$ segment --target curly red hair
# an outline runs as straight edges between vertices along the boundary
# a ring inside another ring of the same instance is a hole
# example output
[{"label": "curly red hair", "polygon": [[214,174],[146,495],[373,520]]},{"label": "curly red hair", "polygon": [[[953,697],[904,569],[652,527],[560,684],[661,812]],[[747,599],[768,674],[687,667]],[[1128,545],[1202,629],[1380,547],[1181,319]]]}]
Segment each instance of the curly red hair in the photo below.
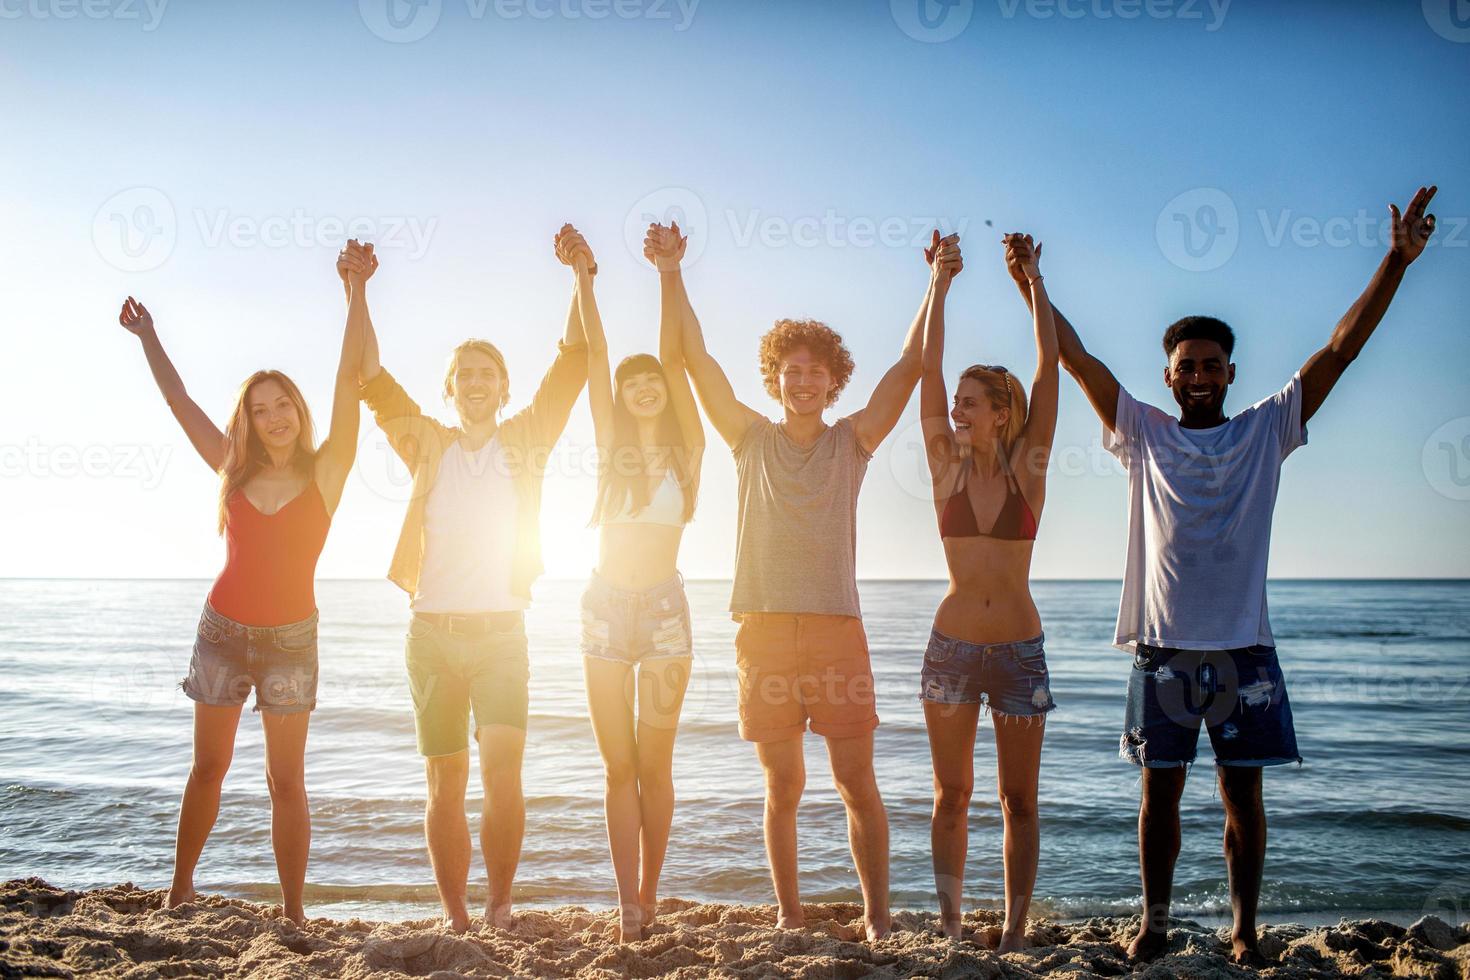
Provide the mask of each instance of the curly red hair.
[{"label": "curly red hair", "polygon": [[832,376],[833,384],[827,396],[827,406],[833,405],[850,379],[854,369],[853,359],[840,334],[825,324],[814,320],[780,319],[761,339],[759,352],[760,366],[767,392],[776,400],[780,400],[780,383],[781,363],[793,350],[806,347],[814,358],[826,364]]}]

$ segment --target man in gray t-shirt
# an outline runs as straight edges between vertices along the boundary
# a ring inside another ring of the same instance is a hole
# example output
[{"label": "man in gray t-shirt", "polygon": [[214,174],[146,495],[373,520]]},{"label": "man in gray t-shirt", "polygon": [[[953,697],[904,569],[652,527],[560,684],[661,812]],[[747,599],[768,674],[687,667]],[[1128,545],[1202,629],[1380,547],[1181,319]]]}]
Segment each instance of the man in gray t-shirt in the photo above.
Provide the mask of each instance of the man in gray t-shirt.
[{"label": "man in gray t-shirt", "polygon": [[[1279,470],[1286,456],[1306,442],[1306,425],[1377,327],[1410,264],[1420,255],[1435,225],[1425,210],[1436,188],[1420,188],[1402,216],[1392,204],[1392,244],[1363,294],[1340,321],[1327,345],[1313,355],[1282,390],[1230,418],[1222,410],[1228,388],[1235,381],[1234,335],[1224,323],[1211,317],[1188,317],[1167,328],[1165,382],[1180,410],[1178,419],[1132,398],[1103,363],[1087,352],[1070,323],[1054,308],[1062,363],[1078,381],[1105,426],[1104,444],[1129,468],[1129,552],[1114,642],[1134,653],[1120,755],[1143,769],[1139,841],[1144,913],[1129,953],[1136,960],[1151,960],[1165,949],[1173,871],[1180,844],[1179,803],[1202,723],[1210,735],[1225,812],[1225,850],[1234,917],[1233,958],[1242,965],[1265,966],[1257,947],[1256,914],[1265,856],[1266,820],[1261,792],[1263,767],[1300,761],[1284,682],[1265,610],[1267,555]],[[1026,258],[1023,247],[1007,255],[1014,277]]]},{"label": "man in gray t-shirt", "polygon": [[[707,414],[734,453],[738,477],[739,518],[731,612],[741,624],[736,638],[741,736],[755,744],[766,782],[765,842],[778,905],[778,927],[802,926],[797,875],[795,812],[805,783],[803,735],[808,726],[826,739],[835,781],[847,808],[849,836],[864,898],[866,935],[875,940],[889,932],[887,819],[873,771],[873,732],[877,725],[872,675],[855,582],[855,509],[861,483],[874,450],[896,424],[922,373],[922,330],[929,299],[927,292],[897,361],[881,379],[865,407],[830,424],[823,417],[849,379],[854,365],[840,336],[824,324],[809,320],[781,320],[761,339],[760,364],[767,392],[782,405],[783,419],[774,423],[737,399],[725,373],[708,353],[686,295],[683,340],[685,364]],[[951,275],[959,271],[958,236],[940,240],[936,234],[928,258]]]}]

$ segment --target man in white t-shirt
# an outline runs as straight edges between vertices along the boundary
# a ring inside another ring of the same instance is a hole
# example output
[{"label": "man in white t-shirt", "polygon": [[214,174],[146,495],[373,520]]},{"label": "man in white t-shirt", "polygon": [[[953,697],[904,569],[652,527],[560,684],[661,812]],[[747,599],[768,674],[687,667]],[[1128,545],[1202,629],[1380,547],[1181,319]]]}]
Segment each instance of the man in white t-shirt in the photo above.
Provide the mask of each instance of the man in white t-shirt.
[{"label": "man in white t-shirt", "polygon": [[[1152,959],[1165,949],[1173,871],[1180,845],[1179,802],[1203,723],[1209,734],[1226,814],[1225,851],[1233,909],[1232,958],[1244,965],[1265,965],[1257,949],[1256,913],[1265,855],[1266,821],[1261,792],[1262,767],[1300,761],[1286,691],[1267,616],[1266,581],[1271,522],[1283,459],[1308,440],[1305,426],[1377,327],[1408,267],[1422,251],[1435,225],[1425,209],[1437,188],[1420,188],[1403,215],[1391,204],[1392,244],[1365,291],[1338,324],[1328,344],[1312,356],[1282,390],[1231,417],[1223,409],[1235,373],[1232,331],[1213,317],[1186,317],[1166,330],[1164,380],[1179,408],[1179,418],[1132,398],[1103,363],[1087,352],[1070,323],[1056,312],[1062,365],[1077,379],[1105,427],[1104,444],[1126,466],[1129,477],[1129,540],[1114,644],[1134,654],[1120,755],[1143,769],[1143,789],[1138,826],[1144,915],[1128,953],[1137,960]],[[1014,278],[1028,257],[1024,241],[1008,241],[1008,260]]]}]

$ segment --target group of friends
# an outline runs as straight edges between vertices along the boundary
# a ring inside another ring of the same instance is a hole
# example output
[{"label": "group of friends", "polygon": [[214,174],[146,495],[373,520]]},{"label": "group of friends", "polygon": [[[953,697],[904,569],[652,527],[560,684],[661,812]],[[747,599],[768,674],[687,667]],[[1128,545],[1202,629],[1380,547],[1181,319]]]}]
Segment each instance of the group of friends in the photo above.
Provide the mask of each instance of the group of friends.
[{"label": "group of friends", "polygon": [[1436,188],[1420,188],[1402,214],[1391,204],[1392,243],[1366,288],[1328,339],[1277,394],[1227,416],[1234,334],[1220,319],[1190,315],[1165,330],[1163,378],[1178,415],[1134,399],[1050,300],[1040,268],[1041,245],[1018,233],[1003,237],[1005,264],[1032,316],[1038,363],[1029,385],[1003,365],[977,364],[961,372],[951,400],[943,373],[947,297],[964,264],[958,236],[932,233],[925,291],[897,358],[856,412],[827,420],[855,367],[839,333],[815,319],[780,319],[759,341],[759,366],[766,392],[781,405],[777,422],[741,400],[707,348],[680,270],[687,240],[676,224],[650,226],[643,248],[660,275],[659,349],[611,364],[594,290],[599,264],[584,237],[568,224],[554,235],[554,254],[573,276],[572,300],[555,359],[525,408],[509,416],[510,370],[493,343],[469,339],[452,350],[441,391],[458,424],[436,421],[383,366],[365,292],[379,265],[372,244],[348,242],[336,261],[348,305],[328,436],[319,446],[300,389],[277,370],[248,376],[221,431],[188,395],[142,303],[128,297],[119,322],[139,338],[155,380],[191,443],[220,479],[218,519],[228,555],[203,609],[183,690],[194,702],[193,760],[181,804],[169,907],[194,899],[194,871],[214,822],[242,708],[252,690],[263,723],[274,849],[286,915],[301,922],[310,833],[303,753],[319,675],[313,575],[357,448],[361,400],[412,475],[412,491],[388,576],[412,597],[405,658],[427,788],[425,837],[447,925],[468,930],[467,889],[472,850],[465,805],[473,733],[485,794],[479,835],[489,883],[484,923],[508,928],[526,815],[521,781],[530,670],[524,616],[541,563],[538,525],[545,461],[586,386],[601,460],[593,521],[600,529],[599,560],[580,604],[589,717],[606,770],[605,812],[623,941],[638,940],[653,921],[675,802],[671,771],[677,724],[692,664],[691,616],[677,562],[682,532],[695,513],[706,436],[697,403],[734,456],[739,486],[733,596],[740,736],[753,744],[765,776],[764,838],[781,928],[801,928],[796,818],[805,783],[804,732],[822,735],[844,807],[870,941],[889,932],[889,828],[872,761],[878,714],[855,573],[856,501],[870,460],[919,387],[921,419],[949,579],[917,676],[933,759],[932,855],[941,931],[959,938],[975,743],[982,707],[992,716],[1003,833],[1005,914],[999,950],[1022,949],[1038,858],[1037,788],[1045,718],[1055,707],[1029,571],[1057,417],[1060,366],[1075,378],[1103,424],[1105,445],[1128,470],[1128,543],[1114,644],[1133,653],[1120,755],[1143,769],[1138,831],[1144,912],[1129,954],[1144,961],[1163,950],[1180,833],[1179,801],[1203,725],[1216,755],[1237,961],[1259,963],[1255,919],[1266,845],[1262,767],[1301,761],[1268,618],[1265,571],[1281,462],[1306,441],[1306,425],[1368,340],[1435,226],[1426,208]]}]

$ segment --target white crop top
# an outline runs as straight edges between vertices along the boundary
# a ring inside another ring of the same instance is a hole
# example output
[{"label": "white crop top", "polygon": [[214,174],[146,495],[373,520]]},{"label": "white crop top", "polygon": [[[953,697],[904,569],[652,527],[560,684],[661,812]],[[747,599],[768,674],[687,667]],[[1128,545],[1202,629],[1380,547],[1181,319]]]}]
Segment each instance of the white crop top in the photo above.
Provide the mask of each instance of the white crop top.
[{"label": "white crop top", "polygon": [[649,524],[676,527],[684,527],[684,495],[672,470],[668,470],[647,506],[635,515],[631,513],[635,502],[628,496],[620,513],[602,520],[601,525],[632,525]]}]

